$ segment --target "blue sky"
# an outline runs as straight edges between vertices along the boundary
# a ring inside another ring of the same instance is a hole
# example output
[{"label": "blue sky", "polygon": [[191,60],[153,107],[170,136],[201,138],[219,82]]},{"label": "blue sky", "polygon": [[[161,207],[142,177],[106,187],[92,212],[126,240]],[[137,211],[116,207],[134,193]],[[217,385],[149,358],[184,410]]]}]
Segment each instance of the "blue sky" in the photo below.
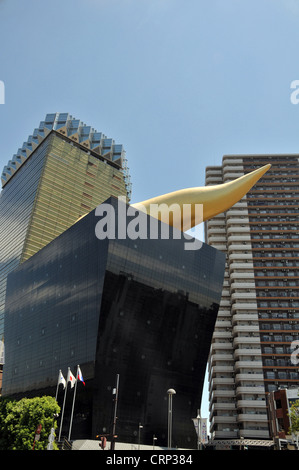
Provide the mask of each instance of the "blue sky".
[{"label": "blue sky", "polygon": [[5,85],[5,104],[0,104],[0,165],[1,169],[49,112],[67,112],[123,144],[127,153],[133,187],[132,202],[137,202],[156,195],[183,188],[204,185],[205,166],[220,164],[224,154],[277,153],[299,153],[299,106],[291,103],[291,81],[299,79],[299,8],[297,0],[62,0],[0,0],[0,79]]}]

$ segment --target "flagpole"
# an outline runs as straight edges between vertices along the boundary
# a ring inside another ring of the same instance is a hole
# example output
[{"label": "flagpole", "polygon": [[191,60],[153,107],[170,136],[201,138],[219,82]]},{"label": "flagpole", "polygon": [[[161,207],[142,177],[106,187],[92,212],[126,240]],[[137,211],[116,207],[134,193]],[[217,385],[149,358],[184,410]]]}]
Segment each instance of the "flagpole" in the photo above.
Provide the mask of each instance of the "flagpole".
[{"label": "flagpole", "polygon": [[59,372],[57,384],[56,391],[55,399],[57,402],[58,391],[59,387],[60,377],[61,370],[59,370]]},{"label": "flagpole", "polygon": [[62,426],[63,420],[64,410],[65,406],[66,396],[68,384],[68,380],[70,368],[68,368],[68,373],[66,385],[65,390],[63,405],[61,419],[59,432],[58,441],[60,441],[61,435]]},{"label": "flagpole", "polygon": [[117,411],[118,398],[119,382],[119,374],[117,374],[116,381],[116,390],[115,399],[114,414],[113,427],[112,434],[112,438],[110,448],[110,450],[114,450],[115,448],[115,433],[116,429]]},{"label": "flagpole", "polygon": [[69,431],[68,439],[70,442],[71,431],[73,418],[74,406],[76,393],[78,378],[79,365],[77,365],[76,379],[74,392],[72,408],[70,424]]}]

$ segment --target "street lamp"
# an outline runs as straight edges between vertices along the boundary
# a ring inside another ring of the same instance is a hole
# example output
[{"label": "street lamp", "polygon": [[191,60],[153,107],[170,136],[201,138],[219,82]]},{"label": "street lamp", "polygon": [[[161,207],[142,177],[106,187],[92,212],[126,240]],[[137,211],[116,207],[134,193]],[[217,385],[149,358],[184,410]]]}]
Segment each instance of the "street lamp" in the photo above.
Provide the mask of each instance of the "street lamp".
[{"label": "street lamp", "polygon": [[198,451],[201,447],[201,420],[200,411],[198,408],[197,413],[197,417],[192,419],[192,420],[194,424],[197,435],[197,449]]},{"label": "street lamp", "polygon": [[157,439],[157,438],[154,434],[153,437],[153,451],[155,447],[155,442]]},{"label": "street lamp", "polygon": [[177,393],[176,392],[174,389],[170,389],[167,391],[168,397],[168,448],[171,448],[172,442],[172,396]]},{"label": "street lamp", "polygon": [[138,450],[140,450],[140,430],[144,427],[140,424],[142,423],[139,423],[138,432]]}]

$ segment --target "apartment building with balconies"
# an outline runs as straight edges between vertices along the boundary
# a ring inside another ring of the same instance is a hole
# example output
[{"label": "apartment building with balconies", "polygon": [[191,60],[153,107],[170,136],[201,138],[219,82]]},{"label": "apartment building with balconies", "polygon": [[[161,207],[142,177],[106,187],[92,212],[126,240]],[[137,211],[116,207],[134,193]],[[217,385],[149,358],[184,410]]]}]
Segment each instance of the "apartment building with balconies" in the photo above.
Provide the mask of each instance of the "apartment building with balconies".
[{"label": "apartment building with balconies", "polygon": [[291,359],[293,341],[299,339],[299,236],[298,232],[299,180],[299,155],[235,155],[223,157],[221,166],[206,167],[206,185],[223,184],[271,162],[271,168],[248,193],[245,197],[226,212],[218,215],[205,223],[205,242],[226,253],[226,268],[221,302],[210,351],[209,368],[210,428],[212,439],[269,439],[269,423],[266,398],[267,394],[282,387],[289,388],[299,384],[298,369]]}]

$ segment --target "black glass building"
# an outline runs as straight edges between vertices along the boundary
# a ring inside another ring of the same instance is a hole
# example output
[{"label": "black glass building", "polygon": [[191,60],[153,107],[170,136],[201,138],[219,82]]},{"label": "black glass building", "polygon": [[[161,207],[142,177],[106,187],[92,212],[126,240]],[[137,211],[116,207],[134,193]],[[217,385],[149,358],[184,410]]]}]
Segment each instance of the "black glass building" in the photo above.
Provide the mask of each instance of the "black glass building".
[{"label": "black glass building", "polygon": [[[192,420],[200,406],[202,390],[210,344],[221,296],[224,273],[225,255],[204,243],[199,250],[185,250],[185,238],[175,239],[171,229],[169,239],[129,238],[108,237],[101,240],[96,236],[95,227],[100,218],[92,211],[20,266],[8,276],[5,315],[6,360],[2,394],[16,397],[55,393],[59,369],[66,376],[68,366],[74,374],[79,363],[86,385],[78,382],[71,439],[85,438],[90,439],[97,435],[110,433],[113,419],[113,390],[118,374],[119,385],[116,432],[120,442],[137,442],[138,426],[142,423],[141,442],[151,444],[154,435],[158,438],[157,445],[167,445],[167,390],[172,387],[177,391],[173,399],[173,445],[180,447],[196,447],[196,436]],[[67,436],[73,392],[70,388],[67,394],[63,433]],[[107,201],[115,211],[116,232],[119,201],[113,197]],[[62,386],[57,400],[62,404],[63,394]],[[151,218],[143,213],[144,220],[150,222]]]}]

